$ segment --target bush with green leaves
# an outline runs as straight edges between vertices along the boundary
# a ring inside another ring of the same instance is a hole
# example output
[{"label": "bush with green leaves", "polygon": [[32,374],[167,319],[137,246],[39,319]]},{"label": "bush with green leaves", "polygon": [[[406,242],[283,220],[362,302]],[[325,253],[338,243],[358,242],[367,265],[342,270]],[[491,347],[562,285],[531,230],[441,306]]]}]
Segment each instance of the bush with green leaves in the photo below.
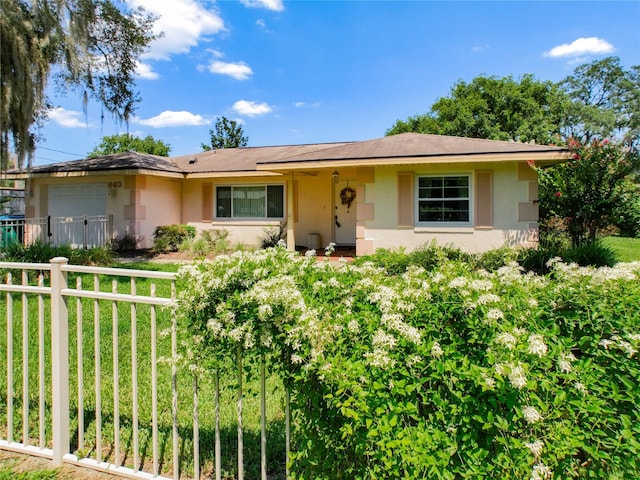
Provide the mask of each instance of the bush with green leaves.
[{"label": "bush with green leaves", "polygon": [[489,272],[463,261],[443,258],[433,270],[410,265],[398,276],[372,263],[322,262],[277,248],[225,256],[181,268],[181,319],[193,336],[198,365],[211,368],[232,361],[240,350],[249,364],[265,356],[291,392],[294,412],[291,475],[298,479],[461,478],[640,478],[640,361],[637,354],[640,347],[640,263],[595,269],[564,264],[555,259],[548,263],[553,275],[526,274],[516,262]]},{"label": "bush with green leaves", "polygon": [[179,250],[186,252],[196,258],[202,258],[212,254],[217,255],[227,253],[230,248],[228,237],[230,231],[223,229],[210,229],[200,231],[196,237],[187,239],[181,243]]},{"label": "bush with green leaves", "polygon": [[175,252],[179,250],[181,244],[187,240],[195,238],[196,234],[196,229],[194,226],[186,225],[168,225],[164,226],[157,226],[154,232],[154,250],[157,252]]},{"label": "bush with green leaves", "polygon": [[260,248],[266,249],[264,248],[276,247],[281,241],[286,240],[286,232],[287,226],[286,222],[276,227],[269,227],[263,229],[263,233],[258,237]]},{"label": "bush with green leaves", "polygon": [[640,229],[634,222],[640,219],[632,216],[621,217],[621,213],[635,209],[635,198],[629,194],[630,180],[640,167],[640,154],[635,150],[608,140],[601,140],[596,139],[585,145],[574,139],[570,139],[568,145],[572,158],[568,162],[547,168],[536,167],[534,163],[530,162],[531,166],[537,171],[540,185],[540,204],[541,218],[546,219],[556,216],[564,220],[567,233],[574,246],[596,240],[599,232],[617,221],[623,222],[627,229]]},{"label": "bush with green leaves", "polygon": [[52,258],[59,257],[65,257],[69,259],[69,263],[77,265],[107,265],[113,262],[113,251],[108,247],[95,247],[86,249],[80,248],[72,248],[69,244],[55,246],[45,242],[37,241],[32,244],[26,246],[20,243],[14,243],[4,248],[0,252],[0,261],[31,263],[48,263]]}]

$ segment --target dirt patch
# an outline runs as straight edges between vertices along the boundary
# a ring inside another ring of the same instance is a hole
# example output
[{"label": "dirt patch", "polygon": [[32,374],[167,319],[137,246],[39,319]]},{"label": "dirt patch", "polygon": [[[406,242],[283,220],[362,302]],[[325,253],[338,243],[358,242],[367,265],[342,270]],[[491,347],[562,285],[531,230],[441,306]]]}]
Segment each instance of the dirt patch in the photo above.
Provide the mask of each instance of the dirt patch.
[{"label": "dirt patch", "polygon": [[86,468],[74,466],[66,466],[54,468],[51,460],[44,458],[0,450],[0,471],[9,470],[14,473],[31,472],[55,472],[55,476],[42,475],[42,478],[55,478],[59,480],[115,480],[119,477],[106,473],[98,472]]}]

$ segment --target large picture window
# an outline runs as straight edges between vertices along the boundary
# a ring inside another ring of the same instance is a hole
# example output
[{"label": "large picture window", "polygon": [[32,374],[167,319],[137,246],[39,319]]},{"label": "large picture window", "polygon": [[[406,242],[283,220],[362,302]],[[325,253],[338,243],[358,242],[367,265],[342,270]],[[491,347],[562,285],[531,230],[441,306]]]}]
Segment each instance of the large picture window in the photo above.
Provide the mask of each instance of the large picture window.
[{"label": "large picture window", "polygon": [[250,185],[248,186],[220,186],[216,187],[216,202],[215,209],[217,218],[241,218],[264,219],[280,219],[284,217],[284,185]]},{"label": "large picture window", "polygon": [[470,175],[457,175],[455,176],[424,176],[418,177],[417,205],[418,223],[425,224],[438,224],[469,225],[471,216],[470,207]]}]

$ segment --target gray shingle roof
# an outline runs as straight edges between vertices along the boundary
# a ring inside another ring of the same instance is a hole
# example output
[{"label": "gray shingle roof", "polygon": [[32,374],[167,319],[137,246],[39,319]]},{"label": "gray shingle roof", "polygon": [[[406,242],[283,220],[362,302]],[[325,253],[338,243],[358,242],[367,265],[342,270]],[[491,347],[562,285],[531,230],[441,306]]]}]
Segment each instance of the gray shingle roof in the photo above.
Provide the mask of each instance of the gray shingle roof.
[{"label": "gray shingle roof", "polygon": [[404,133],[371,140],[338,145],[320,150],[289,155],[287,157],[259,163],[271,163],[345,160],[420,157],[455,156],[503,154],[530,153],[559,153],[567,150],[560,147],[460,137],[412,133]]},{"label": "gray shingle roof", "polygon": [[559,147],[469,138],[411,133],[397,135],[364,141],[300,145],[233,148],[216,150],[173,157],[163,157],[134,152],[121,153],[89,159],[77,160],[32,167],[31,174],[50,174],[78,172],[95,172],[125,170],[137,170],[154,171],[181,175],[198,174],[228,174],[248,172],[268,171],[271,166],[275,171],[298,164],[302,167],[307,162],[315,165],[343,160],[366,166],[369,159],[372,164],[384,164],[387,158],[391,164],[408,157],[415,160],[433,161],[439,157],[447,157],[446,162],[452,158],[463,163],[466,157],[474,156],[475,160],[483,156],[509,160],[509,155],[535,154],[539,156],[548,154],[550,160],[562,158],[568,151]]},{"label": "gray shingle roof", "polygon": [[60,173],[88,171],[136,170],[147,170],[178,173],[182,172],[176,165],[171,158],[135,152],[124,152],[115,154],[93,158],[63,162],[32,167],[30,172],[35,174],[54,173]]},{"label": "gray shingle roof", "polygon": [[258,164],[275,162],[292,157],[298,157],[309,154],[318,154],[329,149],[345,145],[349,143],[328,143],[324,144],[316,144],[281,146],[250,147],[221,149],[181,156],[172,158],[183,171],[190,173],[231,172],[254,172]]}]

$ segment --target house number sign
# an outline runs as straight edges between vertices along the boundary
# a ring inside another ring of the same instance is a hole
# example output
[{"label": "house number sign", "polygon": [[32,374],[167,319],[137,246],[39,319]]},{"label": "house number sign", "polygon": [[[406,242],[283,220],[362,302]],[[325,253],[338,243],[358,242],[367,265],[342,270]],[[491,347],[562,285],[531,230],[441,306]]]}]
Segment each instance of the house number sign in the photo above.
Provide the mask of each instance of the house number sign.
[{"label": "house number sign", "polygon": [[109,189],[113,189],[122,188],[122,186],[123,184],[121,180],[118,180],[114,181],[109,181],[108,183],[108,187]]}]

